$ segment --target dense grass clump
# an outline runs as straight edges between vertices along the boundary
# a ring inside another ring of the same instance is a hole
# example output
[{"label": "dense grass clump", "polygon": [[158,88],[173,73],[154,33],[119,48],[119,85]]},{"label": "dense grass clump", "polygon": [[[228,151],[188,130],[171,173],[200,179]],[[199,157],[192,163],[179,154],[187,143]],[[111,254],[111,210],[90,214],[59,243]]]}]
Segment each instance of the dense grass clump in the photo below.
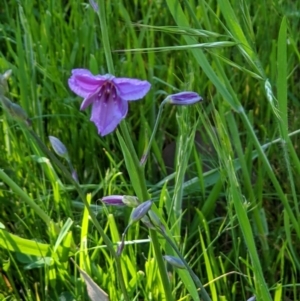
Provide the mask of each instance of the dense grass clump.
[{"label": "dense grass clump", "polygon": [[[300,59],[299,25],[300,7],[298,1],[179,1],[175,0],[157,1],[98,1],[99,9],[95,11],[89,2],[49,0],[3,0],[0,6],[0,288],[0,300],[86,300],[91,296],[86,287],[90,278],[109,295],[110,300],[208,300],[217,301],[262,300],[300,300],[300,213],[298,195],[300,191],[299,131]],[[113,133],[101,138],[90,118],[90,109],[80,111],[81,98],[71,92],[67,82],[74,68],[89,69],[94,75],[112,73],[117,77],[144,79],[151,83],[151,90],[141,101],[130,102],[127,116]],[[146,223],[132,222],[132,209],[128,206],[105,206],[100,199],[111,195],[136,196],[140,202],[153,201],[149,217],[157,227],[149,230]],[[196,91],[204,100],[191,106],[160,105],[167,96],[182,91]],[[145,153],[158,115],[158,128],[146,163],[142,167],[139,162]],[[49,141],[49,136],[57,137],[67,148],[68,154],[58,154]],[[186,262],[182,269],[175,268],[169,256],[183,257],[174,265]],[[12,73],[9,78],[5,72],[10,69]],[[118,247],[123,238],[124,248]],[[127,234],[122,236],[129,223]],[[107,300],[98,296],[96,300]]]}]

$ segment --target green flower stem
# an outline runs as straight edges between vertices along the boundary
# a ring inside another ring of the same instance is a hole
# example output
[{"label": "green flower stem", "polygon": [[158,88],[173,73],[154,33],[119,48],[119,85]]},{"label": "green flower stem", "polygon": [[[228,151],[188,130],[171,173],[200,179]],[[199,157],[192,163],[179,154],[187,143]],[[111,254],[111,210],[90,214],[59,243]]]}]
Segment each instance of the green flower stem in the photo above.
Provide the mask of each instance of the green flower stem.
[{"label": "green flower stem", "polygon": [[[103,42],[104,51],[108,68],[108,70],[110,74],[114,74],[114,66],[112,58],[109,40],[107,27],[106,22],[105,5],[105,1],[98,0],[99,6],[99,11],[98,15],[100,23],[101,30]],[[120,286],[125,300],[129,301],[129,297],[128,296],[122,271],[120,258],[114,251],[114,256],[116,260],[117,273]]]},{"label": "green flower stem", "polygon": [[180,252],[177,247],[174,243],[169,237],[166,233],[166,232],[161,229],[161,233],[173,249],[184,264],[184,265],[188,271],[196,285],[200,290],[200,294],[204,301],[211,301],[211,299],[208,294],[197,275],[195,274],[186,261]]},{"label": "green flower stem", "polygon": [[159,108],[157,116],[153,130],[147,148],[142,157],[140,163],[141,166],[144,166],[147,160],[151,147],[152,143],[157,131],[160,118],[161,117],[164,105],[168,99],[167,97],[160,105]]},{"label": "green flower stem", "polygon": [[102,42],[106,59],[107,66],[108,68],[108,72],[113,75],[114,73],[114,66],[111,51],[109,39],[107,26],[106,21],[106,13],[105,2],[107,1],[102,0],[98,0],[99,4],[99,13],[98,13],[100,24],[101,30]]},{"label": "green flower stem", "polygon": [[34,201],[17,185],[1,168],[0,170],[0,179],[8,185],[12,190],[15,193],[28,205],[32,208],[39,217],[44,221],[47,226],[50,226],[51,220],[51,219]]},{"label": "green flower stem", "polygon": [[91,218],[93,223],[97,230],[100,234],[104,241],[108,249],[115,260],[117,272],[119,276],[119,280],[122,292],[125,300],[130,301],[127,293],[123,276],[121,266],[121,259],[117,254],[114,248],[113,244],[100,225],[86,198],[86,197],[77,181],[74,180],[71,174],[67,169],[45,146],[40,139],[36,134],[36,133],[31,130],[30,133],[36,141],[43,152],[47,154],[51,159],[60,169],[64,174],[69,181],[74,185],[79,195],[88,211],[89,215]]},{"label": "green flower stem", "polygon": [[[120,126],[123,138],[130,153],[132,157],[134,164],[135,168],[135,172],[139,175],[140,181],[140,190],[142,195],[136,195],[144,201],[149,199],[149,195],[147,189],[144,172],[144,168],[141,166],[129,133],[127,126],[125,122],[121,122]],[[156,231],[150,230],[150,234],[153,245],[156,258],[165,294],[166,301],[172,301],[173,299],[169,280],[165,266],[160,247]],[[99,6],[99,16],[101,28],[102,37],[102,41],[107,63],[109,73],[114,75],[114,67],[111,52],[106,21],[105,6],[105,0],[98,0]],[[129,174],[132,171],[128,170]]]},{"label": "green flower stem", "polygon": [[37,143],[39,147],[43,152],[45,154],[50,158],[61,171],[64,175],[74,186],[80,197],[84,203],[95,226],[103,238],[108,248],[113,255],[117,257],[115,252],[113,243],[110,240],[100,225],[93,211],[91,210],[89,205],[86,199],[86,197],[82,190],[80,186],[73,178],[70,172],[69,171],[56,157],[43,143],[36,133],[32,130],[30,130],[30,134],[34,139]]},{"label": "green flower stem", "polygon": [[[150,199],[147,189],[143,166],[141,166],[130,136],[125,122],[122,122],[120,125],[124,140],[132,157],[135,167],[135,171],[138,175],[141,193],[141,196],[136,192],[139,199],[146,200]],[[162,255],[158,238],[156,230],[150,230],[150,235],[154,250],[156,259],[158,266],[160,274],[161,280],[162,281],[165,294],[166,301],[172,301],[173,299],[171,288],[164,261]],[[128,172],[131,173],[130,169]],[[155,206],[155,204],[152,205]]]},{"label": "green flower stem", "polygon": [[[104,231],[98,222],[96,217],[94,213],[91,209],[87,200],[79,185],[73,178],[71,174],[65,167],[48,149],[44,144],[36,133],[27,126],[29,133],[36,142],[41,150],[57,165],[69,181],[73,183],[80,197],[84,203],[95,226],[98,231],[102,237],[109,250],[116,260],[117,269],[121,271],[121,263],[114,248],[113,244]],[[51,218],[32,200],[28,196],[17,184],[13,181],[0,169],[0,178],[11,187],[11,189],[21,197],[40,217],[48,226],[51,222]],[[60,230],[57,225],[53,224],[57,233],[59,233]],[[0,97],[2,100],[2,93]]]},{"label": "green flower stem", "polygon": [[[120,269],[121,271],[121,265],[120,258],[118,257],[113,244],[100,225],[86,198],[86,197],[82,190],[80,186],[73,178],[71,174],[68,170],[56,157],[52,152],[48,150],[48,149],[43,143],[36,133],[32,130],[30,130],[30,134],[34,139],[37,143],[40,149],[50,158],[52,162],[54,162],[64,175],[75,187],[75,188],[83,202],[88,211],[89,215],[91,218],[93,223],[103,239],[108,249],[112,255],[115,259],[118,272]],[[127,300],[129,301],[129,299],[125,299]]]}]

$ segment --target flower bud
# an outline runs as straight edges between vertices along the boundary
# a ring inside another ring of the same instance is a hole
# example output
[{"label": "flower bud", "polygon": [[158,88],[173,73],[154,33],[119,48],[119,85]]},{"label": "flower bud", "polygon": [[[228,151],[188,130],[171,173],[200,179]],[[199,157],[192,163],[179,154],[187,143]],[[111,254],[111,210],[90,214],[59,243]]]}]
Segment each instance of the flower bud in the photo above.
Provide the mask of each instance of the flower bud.
[{"label": "flower bud", "polygon": [[94,11],[98,13],[99,9],[97,2],[98,1],[90,0],[89,1],[90,5],[91,5],[94,10]]},{"label": "flower bud", "polygon": [[175,94],[169,95],[167,99],[168,99],[168,103],[176,105],[190,105],[194,104],[203,100],[202,98],[198,93],[190,91],[184,91],[186,92],[182,92]]},{"label": "flower bud", "polygon": [[163,256],[163,258],[171,265],[176,268],[183,269],[185,269],[186,268],[184,264],[181,259],[173,256],[167,255]]},{"label": "flower bud", "polygon": [[17,120],[22,121],[27,121],[28,117],[27,113],[24,110],[21,106],[15,103],[11,102],[10,104],[9,111],[12,117]]},{"label": "flower bud", "polygon": [[107,205],[116,206],[125,206],[125,204],[123,202],[123,196],[119,195],[112,195],[110,196],[106,196],[101,199],[101,201]]},{"label": "flower bud", "polygon": [[12,72],[12,70],[10,69],[6,71],[3,75],[1,73],[0,76],[0,96],[1,94],[3,95],[7,92],[8,88],[7,84],[7,80],[10,76]]},{"label": "flower bud", "polygon": [[11,76],[12,72],[12,70],[10,69],[4,72],[6,73],[3,74],[3,78],[6,80]]},{"label": "flower bud", "polygon": [[148,201],[142,203],[132,211],[131,216],[131,222],[135,222],[143,218],[147,213],[150,209],[152,205],[152,200],[148,200]]},{"label": "flower bud", "polygon": [[50,136],[48,137],[52,147],[56,154],[61,157],[68,158],[68,152],[66,146],[57,138],[53,136]]},{"label": "flower bud", "polygon": [[79,181],[77,173],[74,169],[71,174],[73,179],[75,180],[73,181],[77,181],[75,182],[79,183]]},{"label": "flower bud", "polygon": [[[28,125],[31,125],[31,121],[29,119],[27,114],[21,106],[13,102],[12,102],[6,97],[0,93],[0,101],[1,101],[3,106],[13,119],[24,122]],[[1,90],[1,86],[0,88]]]}]

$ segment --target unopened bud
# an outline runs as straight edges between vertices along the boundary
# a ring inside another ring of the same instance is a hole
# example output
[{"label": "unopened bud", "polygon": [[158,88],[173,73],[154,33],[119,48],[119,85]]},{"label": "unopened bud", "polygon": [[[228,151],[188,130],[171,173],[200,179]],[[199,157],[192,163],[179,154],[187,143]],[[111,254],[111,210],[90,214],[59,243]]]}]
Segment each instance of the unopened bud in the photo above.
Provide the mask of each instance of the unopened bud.
[{"label": "unopened bud", "polygon": [[13,119],[24,122],[28,125],[32,124],[31,123],[31,121],[29,119],[27,114],[21,106],[17,104],[12,102],[6,97],[0,94],[0,99],[3,106]]},{"label": "unopened bud", "polygon": [[68,158],[68,152],[66,146],[57,138],[53,136],[50,136],[48,137],[52,147],[56,154],[61,157]]},{"label": "unopened bud", "polygon": [[98,13],[99,8],[97,2],[93,0],[91,0],[89,1],[91,6],[94,10],[94,11]]},{"label": "unopened bud", "polygon": [[190,105],[194,104],[203,100],[202,98],[198,93],[190,91],[184,91],[186,92],[182,92],[175,94],[169,95],[168,98],[167,97],[169,103],[176,105]]},{"label": "unopened bud", "polygon": [[176,268],[183,269],[185,269],[186,268],[184,264],[180,258],[169,255],[166,255],[162,257],[171,265]]},{"label": "unopened bud", "polygon": [[147,213],[150,209],[152,205],[152,200],[147,200],[149,201],[144,202],[134,209],[133,210],[131,214],[131,222],[136,222],[143,218]]},{"label": "unopened bud", "polygon": [[72,177],[74,180],[75,181],[78,183],[79,183],[79,181],[77,173],[74,169],[72,172]]},{"label": "unopened bud", "polygon": [[12,74],[12,70],[11,69],[7,69],[9,70],[5,71],[4,75],[3,73],[3,78],[7,80],[11,75]]},{"label": "unopened bud", "polygon": [[101,199],[101,201],[107,205],[116,206],[125,206],[125,205],[122,200],[123,200],[123,196],[119,195],[113,195],[109,196],[106,196]]},{"label": "unopened bud", "polygon": [[7,84],[7,80],[10,76],[12,72],[12,70],[10,69],[6,71],[3,75],[1,73],[0,76],[0,96],[1,94],[4,95],[7,91],[8,89]]}]

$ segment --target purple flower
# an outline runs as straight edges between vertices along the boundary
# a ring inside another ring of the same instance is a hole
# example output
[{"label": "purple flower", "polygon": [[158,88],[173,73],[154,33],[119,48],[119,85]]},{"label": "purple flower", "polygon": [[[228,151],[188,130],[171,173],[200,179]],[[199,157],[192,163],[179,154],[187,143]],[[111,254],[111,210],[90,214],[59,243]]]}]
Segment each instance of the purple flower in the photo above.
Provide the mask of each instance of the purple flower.
[{"label": "purple flower", "polygon": [[70,89],[76,94],[84,98],[80,108],[82,110],[86,109],[89,105],[92,105],[92,114],[90,120],[94,122],[100,135],[104,136],[114,131],[117,126],[126,116],[128,109],[128,101],[138,100],[144,97],[149,90],[151,85],[148,81],[142,81],[137,79],[123,78],[116,78],[115,76],[107,74],[94,76],[89,70],[83,69],[73,69],[72,74],[68,82]]},{"label": "purple flower", "polygon": [[109,195],[111,196],[106,196],[101,199],[101,201],[107,205],[116,206],[125,206],[125,204],[123,202],[123,196],[119,195]]},{"label": "purple flower", "polygon": [[169,95],[168,98],[168,102],[172,104],[179,105],[190,105],[199,102],[203,100],[202,98],[198,93],[190,91],[184,91],[186,92],[182,92],[175,94]]}]

